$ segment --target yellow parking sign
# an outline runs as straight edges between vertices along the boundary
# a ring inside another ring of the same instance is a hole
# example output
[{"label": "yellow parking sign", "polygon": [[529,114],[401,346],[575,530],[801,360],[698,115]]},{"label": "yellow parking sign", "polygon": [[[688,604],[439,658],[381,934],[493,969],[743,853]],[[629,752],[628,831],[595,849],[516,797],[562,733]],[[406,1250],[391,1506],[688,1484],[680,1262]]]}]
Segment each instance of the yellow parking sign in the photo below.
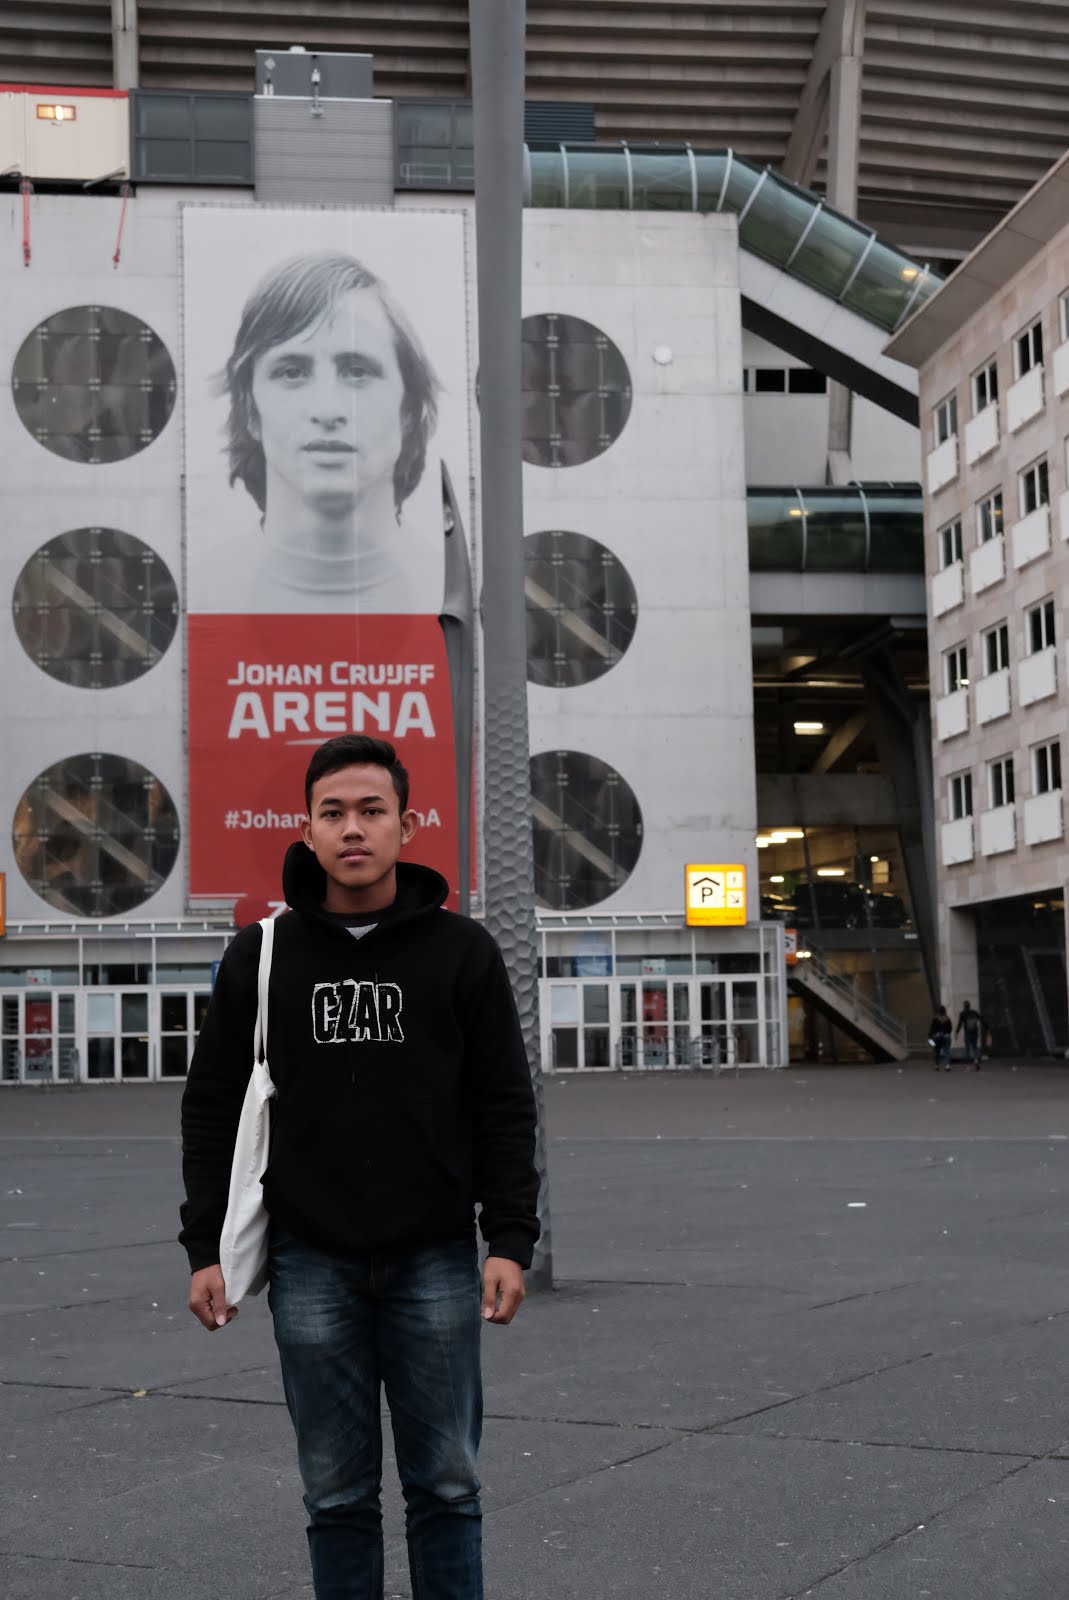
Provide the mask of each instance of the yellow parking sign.
[{"label": "yellow parking sign", "polygon": [[689,925],[744,925],[747,921],[746,870],[742,864],[688,864],[686,868],[686,920]]}]

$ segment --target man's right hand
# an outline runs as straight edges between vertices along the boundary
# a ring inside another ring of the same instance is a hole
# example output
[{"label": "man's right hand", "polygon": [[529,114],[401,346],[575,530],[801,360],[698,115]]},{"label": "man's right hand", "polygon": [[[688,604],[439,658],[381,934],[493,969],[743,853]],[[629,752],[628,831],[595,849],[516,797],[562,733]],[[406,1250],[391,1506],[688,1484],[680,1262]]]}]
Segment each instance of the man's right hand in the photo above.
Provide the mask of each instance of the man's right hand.
[{"label": "man's right hand", "polygon": [[217,1264],[195,1271],[192,1275],[189,1299],[189,1308],[206,1329],[211,1332],[223,1327],[238,1315],[238,1307],[228,1306],[221,1266]]}]

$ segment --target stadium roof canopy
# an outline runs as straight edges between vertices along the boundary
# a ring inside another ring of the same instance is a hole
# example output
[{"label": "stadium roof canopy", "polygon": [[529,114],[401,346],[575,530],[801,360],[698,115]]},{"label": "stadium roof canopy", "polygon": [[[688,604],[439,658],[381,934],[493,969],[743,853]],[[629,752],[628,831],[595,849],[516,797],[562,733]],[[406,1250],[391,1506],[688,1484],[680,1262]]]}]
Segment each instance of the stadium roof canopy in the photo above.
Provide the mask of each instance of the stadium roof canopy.
[{"label": "stadium roof canopy", "polygon": [[[692,144],[698,149],[733,147],[742,155],[819,188],[823,180],[822,110],[828,99],[821,82],[831,40],[847,36],[862,61],[859,215],[906,246],[953,253],[974,245],[1069,147],[1069,4],[1064,0],[545,0],[528,0],[528,99],[594,106],[598,142]],[[358,49],[373,52],[378,96],[465,98],[469,85],[466,0],[231,0],[124,0],[139,16],[141,81],[147,87],[252,88],[254,48]],[[111,83],[111,0],[4,0],[0,5],[0,55],[7,80],[103,86]]]}]

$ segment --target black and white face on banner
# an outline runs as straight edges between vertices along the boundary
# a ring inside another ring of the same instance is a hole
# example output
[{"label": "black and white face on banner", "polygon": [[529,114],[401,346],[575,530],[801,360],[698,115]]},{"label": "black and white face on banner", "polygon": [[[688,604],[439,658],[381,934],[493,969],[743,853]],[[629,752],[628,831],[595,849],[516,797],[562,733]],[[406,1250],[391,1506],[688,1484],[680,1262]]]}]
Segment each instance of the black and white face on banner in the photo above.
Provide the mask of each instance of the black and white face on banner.
[{"label": "black and white face on banner", "polygon": [[[438,627],[445,577],[442,467],[456,486],[471,478],[465,221],[456,213],[190,205],[182,214],[185,370],[186,544],[190,652],[191,892],[196,896],[247,894],[261,879],[239,818],[280,817],[284,832],[301,799],[297,773],[312,746],[341,731],[368,731],[397,741],[416,785],[425,774],[424,811],[433,820],[421,841],[421,857],[438,864],[431,833],[438,821],[447,876],[455,877],[455,825],[448,685]],[[229,774],[225,803],[218,802],[219,774]]]}]

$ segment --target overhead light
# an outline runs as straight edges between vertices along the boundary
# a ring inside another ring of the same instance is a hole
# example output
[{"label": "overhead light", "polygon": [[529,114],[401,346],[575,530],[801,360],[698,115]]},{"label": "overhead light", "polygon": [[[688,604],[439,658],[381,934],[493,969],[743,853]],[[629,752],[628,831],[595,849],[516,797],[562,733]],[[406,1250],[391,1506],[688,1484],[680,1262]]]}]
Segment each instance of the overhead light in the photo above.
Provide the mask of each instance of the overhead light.
[{"label": "overhead light", "polygon": [[788,515],[795,518],[799,518],[803,517],[804,513],[802,509],[798,507],[788,508]]},{"label": "overhead light", "polygon": [[825,725],[819,721],[794,721],[793,726],[795,734],[819,734],[825,732]]},{"label": "overhead light", "polygon": [[783,875],[774,875],[770,877],[769,882],[773,884],[783,884],[785,880]]},{"label": "overhead light", "polygon": [[755,842],[758,849],[768,848],[772,842],[771,837],[767,835],[757,835]]},{"label": "overhead light", "polygon": [[800,949],[796,951],[796,960],[806,960],[811,959],[812,953],[809,949]]},{"label": "overhead light", "polygon": [[846,875],[846,869],[842,868],[826,867],[817,869],[817,875],[821,877],[842,877]]},{"label": "overhead light", "polygon": [[804,838],[804,830],[796,828],[785,828],[774,830],[774,836],[787,840],[795,840]]},{"label": "overhead light", "polygon": [[769,836],[772,843],[778,845],[788,842],[788,836],[780,831],[774,831]]},{"label": "overhead light", "polygon": [[37,119],[55,122],[68,122],[76,120],[77,110],[75,106],[68,104],[38,103],[36,109]]},{"label": "overhead light", "polygon": [[881,858],[877,855],[870,855],[870,862],[873,864],[879,864]]},{"label": "overhead light", "polygon": [[901,271],[901,276],[905,281],[910,282],[914,281],[919,275],[919,268],[912,266],[906,266]]}]

